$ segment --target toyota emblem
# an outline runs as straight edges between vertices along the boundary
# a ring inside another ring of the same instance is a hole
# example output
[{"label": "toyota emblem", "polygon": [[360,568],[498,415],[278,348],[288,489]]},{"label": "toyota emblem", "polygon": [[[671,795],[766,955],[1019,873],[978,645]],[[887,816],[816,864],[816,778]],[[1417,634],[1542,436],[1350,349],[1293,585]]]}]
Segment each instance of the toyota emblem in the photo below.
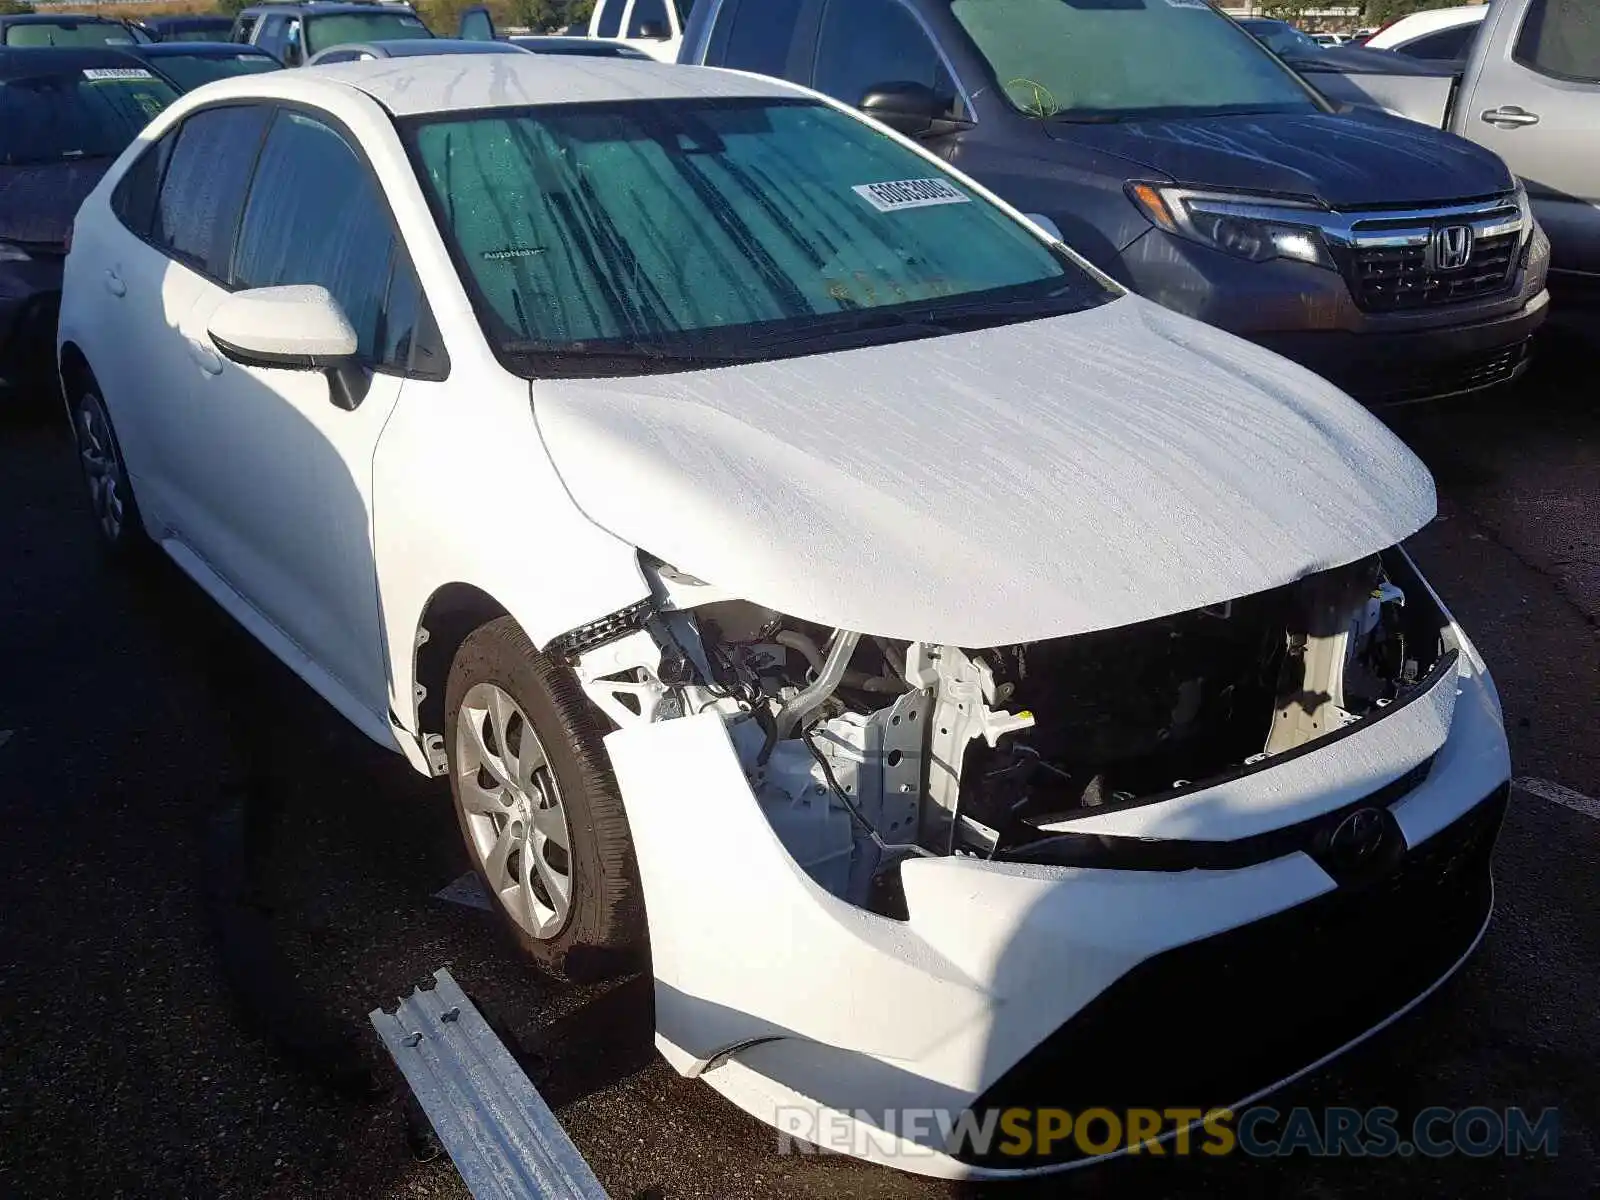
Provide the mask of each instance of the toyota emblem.
[{"label": "toyota emblem", "polygon": [[1384,812],[1375,808],[1364,808],[1350,814],[1335,828],[1328,842],[1328,856],[1343,869],[1358,868],[1370,861],[1383,846],[1386,835]]}]

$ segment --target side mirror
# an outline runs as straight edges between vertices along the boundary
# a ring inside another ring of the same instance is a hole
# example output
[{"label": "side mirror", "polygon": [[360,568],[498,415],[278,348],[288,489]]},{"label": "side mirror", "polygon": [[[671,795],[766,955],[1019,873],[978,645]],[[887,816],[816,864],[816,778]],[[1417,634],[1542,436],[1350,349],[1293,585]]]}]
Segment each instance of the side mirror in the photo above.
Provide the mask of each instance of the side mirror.
[{"label": "side mirror", "polygon": [[464,10],[459,17],[458,37],[464,40],[493,41],[498,39],[492,16],[488,9],[480,4]]},{"label": "side mirror", "polygon": [[367,374],[357,361],[358,337],[337,300],[324,288],[315,284],[251,289],[235,293],[220,304],[209,321],[208,332],[217,349],[230,360],[245,367],[327,372],[334,405],[350,411],[366,396]]},{"label": "side mirror", "polygon": [[668,29],[663,23],[656,21],[644,21],[639,24],[637,37],[646,40],[668,40],[670,36]]},{"label": "side mirror", "polygon": [[947,133],[970,126],[952,117],[954,102],[951,98],[942,96],[924,84],[909,82],[889,82],[873,86],[865,92],[858,107],[863,113],[908,136],[915,137]]}]

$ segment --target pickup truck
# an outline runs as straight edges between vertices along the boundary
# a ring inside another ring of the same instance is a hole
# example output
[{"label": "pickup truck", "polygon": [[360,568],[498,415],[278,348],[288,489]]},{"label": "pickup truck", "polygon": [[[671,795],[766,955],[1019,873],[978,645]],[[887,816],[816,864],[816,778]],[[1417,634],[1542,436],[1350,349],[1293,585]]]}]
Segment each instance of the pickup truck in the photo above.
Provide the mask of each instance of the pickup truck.
[{"label": "pickup truck", "polygon": [[1600,300],[1600,5],[1593,0],[1493,0],[1473,39],[1463,69],[1443,79],[1409,78],[1404,82],[1414,89],[1403,103],[1391,92],[1385,102],[1413,118],[1440,127],[1497,153],[1524,182],[1535,212],[1551,242],[1550,287],[1560,299]]},{"label": "pickup truck", "polygon": [[695,0],[597,0],[590,17],[588,28],[588,37],[625,43],[659,61],[672,62],[677,60],[690,8]]},{"label": "pickup truck", "polygon": [[1515,177],[1493,152],[1404,118],[1330,101],[1205,0],[697,0],[678,61],[757,72],[799,82],[870,114],[970,175],[1134,292],[1277,351],[1374,406],[1465,393],[1507,382],[1527,368],[1530,338],[1548,314],[1548,244]]}]

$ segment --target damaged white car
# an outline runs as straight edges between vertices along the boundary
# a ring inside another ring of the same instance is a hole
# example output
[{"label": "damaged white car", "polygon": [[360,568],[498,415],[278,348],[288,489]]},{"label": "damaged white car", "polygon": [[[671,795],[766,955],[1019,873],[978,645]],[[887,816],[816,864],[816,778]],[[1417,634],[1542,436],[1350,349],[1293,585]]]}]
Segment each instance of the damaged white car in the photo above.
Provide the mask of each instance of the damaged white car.
[{"label": "damaged white car", "polygon": [[1510,775],[1498,701],[1481,659],[1398,545],[1435,514],[1432,479],[1377,421],[1326,383],[1269,353],[1125,294],[1030,222],[907,141],[816,95],[757,77],[651,64],[490,56],[363,63],[228,81],[189,95],[156,120],[83,206],[66,269],[60,364],[100,530],[120,550],[150,537],[352,722],[450,784],[468,849],[521,942],[546,967],[573,975],[651,964],[661,1053],[756,1116],[781,1125],[797,1110],[851,1125],[854,1152],[934,1175],[979,1176],[1058,1169],[1085,1160],[1076,1142],[1019,1156],[903,1111],[991,1114],[1018,1107],[1206,1109],[1254,1097],[1361,1039],[1433,990],[1478,943],[1492,907],[1489,862]]}]

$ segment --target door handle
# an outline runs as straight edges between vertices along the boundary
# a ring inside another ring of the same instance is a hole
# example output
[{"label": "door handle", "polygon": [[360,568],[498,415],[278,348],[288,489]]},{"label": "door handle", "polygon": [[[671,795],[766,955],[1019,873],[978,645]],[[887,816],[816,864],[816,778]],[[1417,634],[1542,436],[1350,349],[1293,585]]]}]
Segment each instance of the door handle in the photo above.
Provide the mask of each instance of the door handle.
[{"label": "door handle", "polygon": [[103,280],[106,290],[112,295],[119,298],[126,294],[126,285],[115,269],[108,268],[104,274]]},{"label": "door handle", "polygon": [[1513,128],[1533,125],[1539,123],[1541,116],[1514,105],[1510,105],[1484,111],[1481,115],[1482,121],[1501,128]]},{"label": "door handle", "polygon": [[203,343],[196,339],[190,338],[187,343],[190,357],[204,372],[210,375],[220,375],[223,369],[223,363],[221,357]]}]

